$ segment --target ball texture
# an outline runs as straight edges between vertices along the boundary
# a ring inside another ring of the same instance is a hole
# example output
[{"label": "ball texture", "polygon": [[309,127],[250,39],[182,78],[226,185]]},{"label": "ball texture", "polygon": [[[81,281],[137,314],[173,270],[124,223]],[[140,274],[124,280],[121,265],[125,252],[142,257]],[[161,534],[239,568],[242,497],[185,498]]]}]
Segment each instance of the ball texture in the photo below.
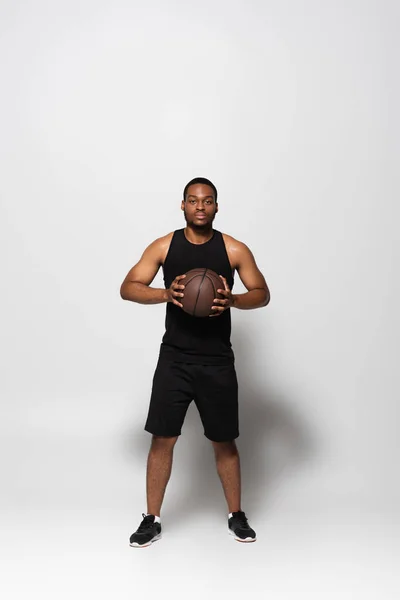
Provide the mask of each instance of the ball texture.
[{"label": "ball texture", "polygon": [[187,272],[185,278],[180,282],[186,287],[183,291],[184,297],[179,299],[183,306],[183,310],[190,315],[197,317],[207,317],[216,312],[211,310],[214,298],[224,299],[223,295],[217,292],[217,289],[225,289],[223,281],[219,275],[211,269],[205,268],[196,268]]}]

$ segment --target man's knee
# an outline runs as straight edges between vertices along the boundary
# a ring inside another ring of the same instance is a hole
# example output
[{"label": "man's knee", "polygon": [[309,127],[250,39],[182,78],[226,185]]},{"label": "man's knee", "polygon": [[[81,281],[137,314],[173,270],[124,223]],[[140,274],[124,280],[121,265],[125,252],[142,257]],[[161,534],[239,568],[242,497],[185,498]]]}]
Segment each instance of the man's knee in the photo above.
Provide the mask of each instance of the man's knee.
[{"label": "man's knee", "polygon": [[159,450],[166,450],[173,449],[177,441],[179,436],[161,436],[153,435],[152,438],[151,449]]},{"label": "man's knee", "polygon": [[235,440],[219,442],[212,441],[212,443],[216,456],[225,455],[237,455],[238,451]]}]

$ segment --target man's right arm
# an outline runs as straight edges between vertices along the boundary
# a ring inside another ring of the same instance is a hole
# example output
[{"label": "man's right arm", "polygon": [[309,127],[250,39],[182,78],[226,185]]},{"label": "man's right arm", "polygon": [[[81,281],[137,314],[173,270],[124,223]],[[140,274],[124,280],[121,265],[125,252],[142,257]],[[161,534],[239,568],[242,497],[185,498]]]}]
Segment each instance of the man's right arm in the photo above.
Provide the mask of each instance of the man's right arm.
[{"label": "man's right arm", "polygon": [[181,291],[185,288],[179,282],[180,277],[176,278],[169,289],[148,287],[154,279],[168,251],[171,236],[168,235],[163,238],[159,238],[147,247],[138,263],[132,267],[126,276],[120,288],[120,294],[123,299],[143,304],[157,304],[165,302],[172,302],[181,307],[182,306],[177,299],[183,295]]},{"label": "man's right arm", "polygon": [[132,267],[126,276],[120,288],[120,294],[122,299],[143,304],[155,304],[165,302],[168,300],[166,289],[153,288],[149,287],[151,283],[154,279],[162,263],[162,254],[163,246],[161,239],[157,239],[148,246],[137,264]]}]

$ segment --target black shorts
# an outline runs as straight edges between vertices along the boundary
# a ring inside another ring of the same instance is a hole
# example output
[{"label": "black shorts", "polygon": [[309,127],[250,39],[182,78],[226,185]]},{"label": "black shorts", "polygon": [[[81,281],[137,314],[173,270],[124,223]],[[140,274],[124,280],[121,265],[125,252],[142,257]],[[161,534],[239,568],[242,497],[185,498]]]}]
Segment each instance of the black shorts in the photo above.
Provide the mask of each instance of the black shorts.
[{"label": "black shorts", "polygon": [[182,363],[159,358],[153,379],[152,392],[147,419],[144,429],[154,435],[169,437],[181,436],[181,430],[190,402],[194,400],[200,415],[204,430],[204,435],[211,440],[216,442],[231,441],[239,436],[238,421],[238,383],[234,363],[226,365],[206,365]]}]

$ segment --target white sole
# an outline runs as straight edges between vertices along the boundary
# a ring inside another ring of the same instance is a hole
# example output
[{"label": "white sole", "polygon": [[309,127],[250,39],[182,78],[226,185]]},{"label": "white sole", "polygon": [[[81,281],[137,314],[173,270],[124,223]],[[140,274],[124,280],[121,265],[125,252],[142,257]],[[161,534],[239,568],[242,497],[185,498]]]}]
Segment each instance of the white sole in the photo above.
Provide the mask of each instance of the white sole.
[{"label": "white sole", "polygon": [[142,545],[134,542],[135,543],[130,543],[130,546],[136,548],[142,548],[149,547],[153,542],[158,540],[162,538],[162,534],[160,533],[147,543]]},{"label": "white sole", "polygon": [[229,534],[233,536],[236,541],[244,543],[249,543],[257,541],[257,537],[253,538],[248,537],[248,538],[243,539],[236,536],[234,532],[232,530],[228,529]]}]

